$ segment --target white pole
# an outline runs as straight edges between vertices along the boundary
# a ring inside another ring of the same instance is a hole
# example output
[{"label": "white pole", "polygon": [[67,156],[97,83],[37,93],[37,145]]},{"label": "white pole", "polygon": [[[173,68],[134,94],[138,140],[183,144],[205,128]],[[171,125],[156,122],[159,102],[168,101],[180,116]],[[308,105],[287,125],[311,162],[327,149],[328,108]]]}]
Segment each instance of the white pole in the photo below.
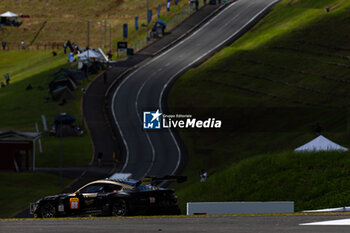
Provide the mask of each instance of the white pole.
[{"label": "white pole", "polygon": [[33,141],[33,152],[32,157],[33,155],[33,162],[32,160],[33,166],[33,173],[35,170],[35,138]]},{"label": "white pole", "polygon": [[45,115],[42,114],[41,116],[43,124],[44,130],[44,131],[48,131],[48,129]]},{"label": "white pole", "polygon": [[[41,138],[39,138],[39,150],[41,154],[43,151],[42,149]],[[38,123],[35,123],[36,127],[36,132],[39,133]]]}]

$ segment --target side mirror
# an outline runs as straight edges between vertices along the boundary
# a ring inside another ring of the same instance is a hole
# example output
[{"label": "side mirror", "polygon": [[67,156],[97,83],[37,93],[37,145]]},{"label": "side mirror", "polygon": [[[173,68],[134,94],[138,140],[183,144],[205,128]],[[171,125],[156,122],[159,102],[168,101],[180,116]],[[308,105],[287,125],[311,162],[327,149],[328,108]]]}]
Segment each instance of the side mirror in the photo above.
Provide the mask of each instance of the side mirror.
[{"label": "side mirror", "polygon": [[80,191],[77,191],[75,192],[76,196],[77,196],[81,195]]}]

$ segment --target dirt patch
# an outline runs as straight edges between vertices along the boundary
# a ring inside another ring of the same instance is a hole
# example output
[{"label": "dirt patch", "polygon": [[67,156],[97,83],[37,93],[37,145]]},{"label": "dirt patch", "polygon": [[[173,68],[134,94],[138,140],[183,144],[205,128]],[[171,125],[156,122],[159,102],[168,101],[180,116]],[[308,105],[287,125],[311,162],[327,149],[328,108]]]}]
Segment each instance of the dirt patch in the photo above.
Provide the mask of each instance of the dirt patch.
[{"label": "dirt patch", "polygon": [[343,6],[344,2],[348,0],[343,1],[345,0],[340,0],[342,1],[339,1],[327,7],[328,8],[331,10],[335,10]]},{"label": "dirt patch", "polygon": [[296,2],[295,0],[290,0],[287,5],[290,6],[294,5]]}]

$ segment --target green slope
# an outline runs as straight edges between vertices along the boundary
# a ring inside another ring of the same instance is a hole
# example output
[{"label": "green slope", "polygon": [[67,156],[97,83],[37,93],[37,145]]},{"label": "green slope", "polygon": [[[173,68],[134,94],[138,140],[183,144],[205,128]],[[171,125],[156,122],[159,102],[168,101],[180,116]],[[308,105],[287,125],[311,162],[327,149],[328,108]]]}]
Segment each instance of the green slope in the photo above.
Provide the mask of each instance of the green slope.
[{"label": "green slope", "polygon": [[[223,129],[209,132],[204,131],[182,130],[180,134],[188,148],[189,160],[185,173],[189,178],[189,183],[176,187],[180,193],[186,193],[194,185],[198,185],[200,169],[205,169],[214,174],[224,170],[247,158],[269,153],[279,156],[280,152],[292,149],[307,142],[316,136],[313,130],[315,124],[320,123],[324,135],[345,146],[349,147],[350,134],[347,128],[350,84],[349,70],[350,66],[350,2],[342,0],[332,1],[285,0],[277,4],[267,16],[236,42],[225,48],[200,66],[190,70],[177,81],[171,91],[169,101],[170,111],[176,113],[177,109],[187,109],[188,113],[205,118],[211,117],[224,118]],[[259,198],[260,190],[246,189],[238,197],[230,193],[219,200],[238,200],[245,196]],[[272,198],[285,199],[288,186],[296,185],[294,180],[289,184],[280,188],[285,190]],[[313,202],[314,196],[305,195],[312,204],[306,207],[315,208],[328,205],[320,202]],[[292,196],[296,201],[304,199],[303,192],[298,192],[298,195]],[[242,182],[250,184],[249,173],[241,178]],[[217,200],[214,196],[201,195],[206,198],[200,200],[212,201]],[[216,185],[223,187],[228,183],[218,180]],[[271,179],[279,180],[280,173],[274,173]],[[227,171],[227,180],[234,179]],[[214,190],[215,186],[206,186],[207,189]],[[324,12],[326,7],[331,8],[329,13]],[[185,202],[189,195],[180,198]],[[336,195],[326,197],[335,200]],[[348,179],[345,175],[337,178]],[[299,205],[299,210],[307,205]],[[239,186],[235,186],[235,190],[240,190]],[[229,121],[229,128],[224,125]],[[247,120],[251,113],[255,114]],[[329,162],[333,160],[330,155]],[[310,110],[310,115],[306,114]]]},{"label": "green slope", "polygon": [[[62,67],[70,67],[67,63],[66,57],[62,52],[53,57],[51,51],[0,51],[0,74],[9,73],[11,81],[9,85],[0,89],[0,130],[36,131],[35,122],[39,124],[39,130],[43,132],[42,143],[43,153],[39,153],[38,147],[36,154],[36,166],[41,167],[59,167],[59,150],[60,146],[59,139],[55,137],[50,137],[48,133],[43,131],[41,116],[42,114],[46,116],[48,127],[53,121],[55,116],[63,112],[76,117],[79,125],[82,121],[80,103],[81,92],[78,90],[74,92],[76,99],[67,102],[64,106],[60,106],[58,102],[48,101],[44,98],[50,97],[48,86],[52,79],[51,75]],[[80,166],[88,164],[91,159],[92,153],[92,148],[89,136],[86,132],[82,137],[68,137],[63,139],[63,154],[64,166]],[[25,90],[29,84],[34,88],[31,90]]]},{"label": "green slope", "polygon": [[194,201],[295,201],[295,211],[318,208],[322,208],[348,206],[350,201],[350,192],[348,188],[350,181],[345,178],[350,176],[350,153],[327,152],[319,153],[305,153],[283,152],[284,153],[267,154],[247,159],[232,165],[226,170],[212,174],[206,182],[193,184],[185,189],[180,189],[176,192],[183,207],[185,202]]},{"label": "green slope", "polygon": [[63,185],[59,187],[59,178],[53,175],[41,173],[22,173],[4,172],[0,172],[0,182],[2,186],[2,191],[0,194],[1,205],[0,214],[0,218],[10,217],[17,212],[24,209],[24,208],[29,207],[29,203],[33,203],[43,196],[54,195],[61,191],[62,187],[68,185],[71,180],[63,179]]}]

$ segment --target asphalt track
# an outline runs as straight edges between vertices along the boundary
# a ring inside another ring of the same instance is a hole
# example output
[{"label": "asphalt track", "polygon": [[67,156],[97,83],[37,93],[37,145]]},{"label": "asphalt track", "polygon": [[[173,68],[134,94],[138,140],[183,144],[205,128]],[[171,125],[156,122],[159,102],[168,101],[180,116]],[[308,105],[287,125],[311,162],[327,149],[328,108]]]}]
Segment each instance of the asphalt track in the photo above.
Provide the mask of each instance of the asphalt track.
[{"label": "asphalt track", "polygon": [[80,219],[37,220],[10,220],[0,221],[0,233],[39,233],[43,232],[48,233],[52,232],[59,233],[91,233],[102,232],[106,233],[115,232],[121,233],[140,232],[144,233],[153,232],[171,232],[202,233],[211,232],[260,233],[330,233],[349,232],[350,226],[348,225],[343,226],[327,225],[300,225],[300,224],[313,222],[344,219],[348,219],[350,215],[278,215],[274,216],[216,216],[208,217],[204,216],[198,217],[168,217],[106,218]]},{"label": "asphalt track", "polygon": [[155,57],[142,65],[124,79],[114,91],[111,106],[113,117],[118,129],[125,147],[126,155],[125,163],[120,172],[128,172],[132,173],[134,178],[138,179],[147,175],[160,176],[172,174],[177,174],[178,169],[183,157],[181,149],[172,131],[167,129],[148,131],[143,129],[143,111],[148,110],[164,112],[164,108],[163,104],[165,91],[173,80],[192,66],[201,62],[227,43],[238,37],[248,27],[266,12],[277,0],[238,0],[225,8],[205,24],[196,31],[170,49]]}]

